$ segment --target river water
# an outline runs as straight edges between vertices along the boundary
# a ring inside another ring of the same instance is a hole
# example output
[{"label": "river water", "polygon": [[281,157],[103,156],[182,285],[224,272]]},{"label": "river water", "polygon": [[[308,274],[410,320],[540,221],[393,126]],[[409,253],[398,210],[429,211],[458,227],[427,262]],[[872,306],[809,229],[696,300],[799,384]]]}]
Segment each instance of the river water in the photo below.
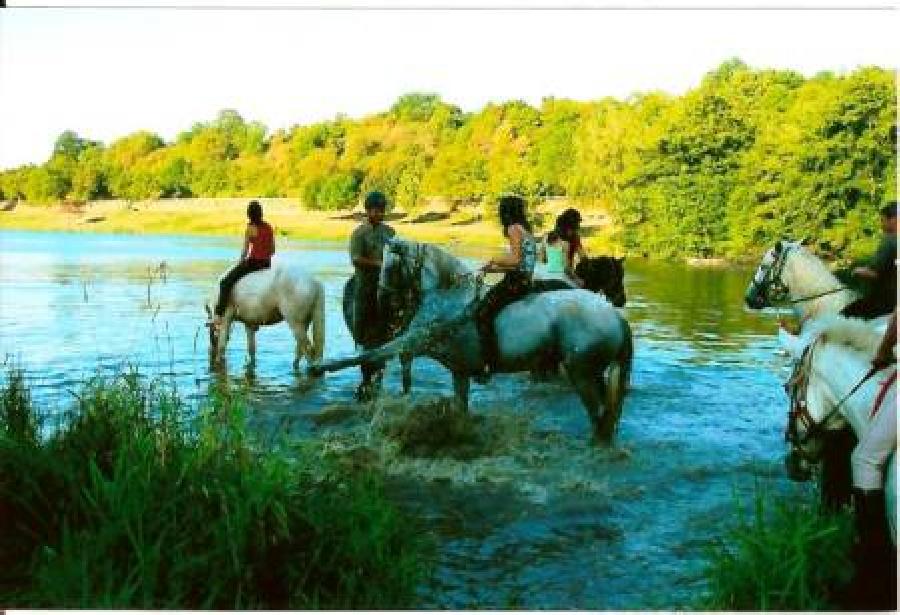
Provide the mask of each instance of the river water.
[{"label": "river water", "polygon": [[[416,360],[413,398],[400,402],[398,367],[392,364],[385,380],[386,396],[375,406],[352,402],[359,373],[349,369],[313,383],[292,373],[293,338],[285,325],[260,330],[256,371],[248,376],[243,367],[247,342],[236,327],[228,353],[229,381],[246,389],[255,426],[271,434],[288,433],[357,455],[388,476],[391,497],[419,517],[438,540],[435,577],[420,588],[418,608],[614,609],[676,609],[689,606],[702,590],[706,549],[734,522],[737,502],[747,503],[758,489],[800,499],[806,495],[787,481],[782,470],[786,359],[778,353],[773,318],[744,311],[741,298],[752,271],[739,269],[709,269],[631,259],[626,263],[627,317],[634,328],[636,347],[633,376],[614,448],[591,446],[587,418],[576,396],[562,383],[534,383],[525,375],[498,375],[489,386],[473,386],[471,408],[483,428],[494,434],[492,448],[469,460],[420,458],[402,454],[381,424],[453,391],[449,374],[428,359]],[[204,304],[216,278],[236,258],[240,247],[236,240],[187,237],[14,232],[0,232],[0,353],[27,369],[37,401],[64,407],[83,378],[128,364],[147,374],[173,378],[184,398],[203,399],[215,377],[208,372]],[[326,357],[353,351],[340,311],[340,291],[351,270],[343,245],[281,241],[279,258],[301,261],[326,286]]]}]

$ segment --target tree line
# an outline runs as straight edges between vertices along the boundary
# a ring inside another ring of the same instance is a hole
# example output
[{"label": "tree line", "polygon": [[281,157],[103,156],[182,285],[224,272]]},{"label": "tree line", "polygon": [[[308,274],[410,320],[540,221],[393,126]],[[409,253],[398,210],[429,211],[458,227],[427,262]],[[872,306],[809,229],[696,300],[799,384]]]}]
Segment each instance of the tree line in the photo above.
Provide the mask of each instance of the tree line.
[{"label": "tree line", "polygon": [[466,202],[490,204],[501,193],[515,192],[535,201],[559,195],[605,208],[619,224],[624,249],[661,256],[684,255],[705,256],[745,254],[783,235],[815,238],[828,250],[838,254],[854,243],[877,234],[879,205],[896,195],[896,83],[894,71],[868,66],[842,76],[826,72],[807,78],[790,70],[754,70],[735,58],[707,74],[698,86],[679,96],[655,92],[591,101],[545,98],[538,108],[517,100],[491,105],[469,113],[431,93],[410,93],[399,98],[389,110],[357,119],[339,115],[333,120],[269,132],[266,126],[225,109],[213,121],[197,123],[170,142],[142,130],[106,145],[68,131],[59,136],[49,161],[0,172],[0,198],[34,201],[249,196],[298,198],[306,208],[327,210],[351,207],[370,188],[385,191],[396,205],[412,211],[435,196]]}]

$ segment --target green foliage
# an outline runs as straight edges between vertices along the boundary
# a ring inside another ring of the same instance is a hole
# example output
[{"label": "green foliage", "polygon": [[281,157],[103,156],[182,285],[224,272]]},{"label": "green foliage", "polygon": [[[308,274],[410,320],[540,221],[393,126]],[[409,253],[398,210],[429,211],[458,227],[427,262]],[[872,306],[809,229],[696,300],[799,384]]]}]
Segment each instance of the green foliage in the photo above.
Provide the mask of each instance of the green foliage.
[{"label": "green foliage", "polygon": [[706,575],[709,581],[709,591],[698,608],[706,610],[803,611],[836,609],[834,597],[850,580],[853,568],[849,558],[852,533],[852,520],[849,512],[827,513],[817,505],[801,504],[785,499],[773,501],[757,489],[751,514],[737,505],[738,520],[720,543],[710,550]]},{"label": "green foliage", "polygon": [[755,252],[782,236],[814,238],[835,254],[858,254],[878,231],[878,208],[885,199],[896,196],[896,81],[894,71],[869,66],[843,76],[825,72],[808,79],[790,70],[754,70],[735,57],[708,73],[697,87],[676,98],[652,92],[620,100],[577,101],[546,98],[538,109],[518,100],[491,105],[468,115],[433,93],[411,92],[400,97],[388,111],[355,120],[344,118],[283,130],[268,137],[265,125],[246,121],[234,110],[223,110],[212,122],[199,122],[168,145],[156,135],[140,131],[105,147],[68,131],[58,137],[52,158],[39,167],[28,166],[0,172],[0,192],[32,200],[246,196],[300,196],[305,207],[327,209],[353,206],[361,193],[377,187],[403,208],[414,209],[432,197],[485,203],[490,211],[497,195],[516,191],[533,200],[560,195],[595,203],[613,215],[625,251],[663,256],[740,256]]},{"label": "green foliage", "polygon": [[0,395],[0,512],[5,528],[0,535],[0,603],[21,608],[184,609],[396,609],[410,606],[416,586],[424,574],[423,541],[415,525],[388,503],[375,476],[349,475],[323,457],[302,450],[261,448],[246,429],[246,410],[239,399],[219,394],[197,411],[186,407],[174,392],[158,383],[144,381],[134,372],[88,382],[79,390],[77,406],[41,439],[37,425],[51,415],[33,406],[21,370],[11,370]]}]

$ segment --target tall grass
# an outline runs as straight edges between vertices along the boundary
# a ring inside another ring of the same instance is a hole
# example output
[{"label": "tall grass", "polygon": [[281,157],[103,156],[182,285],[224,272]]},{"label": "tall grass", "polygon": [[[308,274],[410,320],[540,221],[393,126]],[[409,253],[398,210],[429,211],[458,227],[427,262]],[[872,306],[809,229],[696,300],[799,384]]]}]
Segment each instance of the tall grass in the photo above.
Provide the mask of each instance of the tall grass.
[{"label": "tall grass", "polygon": [[849,512],[830,513],[822,509],[818,502],[800,503],[786,497],[773,499],[758,486],[750,512],[738,504],[738,521],[715,547],[711,548],[706,575],[709,581],[708,593],[697,606],[702,609],[721,610],[820,610],[837,608],[837,598],[850,580],[853,570],[850,558],[850,546],[852,538],[852,520]]},{"label": "tall grass", "polygon": [[78,394],[78,403],[49,435],[41,436],[39,425],[49,419],[33,406],[22,370],[10,369],[0,395],[0,519],[0,605],[23,608],[290,609],[327,608],[395,609],[409,606],[425,569],[426,542],[421,532],[386,500],[377,477],[346,475],[317,456],[298,458],[284,450],[259,450],[245,428],[245,408],[239,399],[218,395],[199,411],[189,409],[170,388],[132,373],[87,381]]}]

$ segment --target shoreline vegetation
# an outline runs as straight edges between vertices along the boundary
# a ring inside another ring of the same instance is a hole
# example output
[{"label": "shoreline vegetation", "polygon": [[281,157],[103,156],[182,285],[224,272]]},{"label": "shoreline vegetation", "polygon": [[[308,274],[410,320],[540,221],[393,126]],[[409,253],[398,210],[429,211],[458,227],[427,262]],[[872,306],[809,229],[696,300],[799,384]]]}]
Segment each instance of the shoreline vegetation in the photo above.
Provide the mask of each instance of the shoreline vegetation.
[{"label": "shoreline vegetation", "polygon": [[146,378],[126,366],[114,375],[90,378],[79,385],[74,405],[63,412],[32,401],[31,384],[22,369],[12,365],[0,385],[0,514],[5,528],[0,534],[0,605],[13,608],[229,610],[400,609],[413,607],[417,585],[429,574],[431,543],[428,530],[387,498],[382,478],[375,472],[350,469],[321,450],[296,441],[260,442],[248,425],[248,413],[241,395],[217,391],[195,408],[184,401],[167,381]]},{"label": "shoreline vegetation", "polygon": [[[401,232],[420,240],[479,245],[499,245],[498,229],[485,224],[496,216],[493,205],[501,194],[516,193],[527,199],[530,214],[541,216],[565,201],[592,215],[606,212],[605,224],[588,219],[589,247],[596,251],[654,258],[743,259],[758,255],[780,239],[810,239],[815,252],[830,259],[861,256],[875,247],[879,233],[879,207],[897,195],[897,80],[893,70],[873,66],[806,76],[790,70],[756,69],[733,57],[705,75],[697,86],[678,96],[656,91],[635,93],[623,99],[578,100],[547,97],[535,106],[519,99],[493,103],[469,112],[432,92],[413,92],[402,95],[387,109],[354,119],[338,113],[331,121],[272,128],[228,108],[168,139],[143,129],[105,143],[67,129],[57,137],[48,161],[0,171],[0,216],[36,228],[92,228],[114,232],[233,233],[238,222],[232,210],[202,213],[164,212],[170,205],[184,211],[184,199],[276,197],[302,206],[293,218],[273,219],[289,237],[346,239],[352,222],[339,219],[371,190],[381,190],[407,217],[397,222]],[[44,218],[30,204],[59,203],[67,209],[89,201],[91,214],[58,221]],[[138,204],[139,216],[103,210],[103,202]],[[546,231],[549,219],[534,220]],[[405,227],[404,219],[424,218]]]},{"label": "shoreline vegetation", "polygon": [[[246,223],[246,206],[251,198],[208,198],[204,199],[168,199],[137,201],[112,200],[48,204],[17,203],[0,211],[0,230],[24,230],[58,232],[88,232],[134,234],[174,234],[241,237]],[[495,219],[487,219],[475,208],[453,208],[444,206],[410,212],[394,209],[388,213],[387,221],[403,237],[451,246],[488,248],[502,246],[499,224]],[[362,209],[327,211],[307,210],[296,199],[278,198],[258,198],[263,207],[265,218],[273,224],[278,236],[293,240],[348,241],[353,230],[365,218]],[[581,208],[585,218],[584,229],[586,247],[597,252],[619,255],[623,250],[615,242],[616,228],[604,210]],[[579,206],[562,198],[544,203],[534,214],[540,225],[534,230],[540,235],[552,227],[556,215],[567,206]]]},{"label": "shoreline vegetation", "polygon": [[[435,570],[435,537],[389,497],[379,470],[358,465],[303,440],[262,441],[252,432],[242,394],[217,391],[195,407],[185,403],[164,379],[148,379],[126,365],[115,373],[83,380],[69,409],[36,405],[32,398],[30,377],[13,364],[0,380],[0,514],[10,531],[0,534],[0,603],[15,608],[150,609],[304,609],[415,609],[419,589]],[[703,576],[707,583],[688,610],[829,610],[839,605],[851,575],[852,520],[848,512],[827,513],[815,502],[799,504],[794,496],[771,497],[758,482],[751,503],[735,502],[735,518],[721,538],[708,545]],[[395,434],[403,441],[432,448],[433,416],[417,427],[415,419]],[[474,443],[471,423],[444,424],[450,442],[464,451]]]}]

